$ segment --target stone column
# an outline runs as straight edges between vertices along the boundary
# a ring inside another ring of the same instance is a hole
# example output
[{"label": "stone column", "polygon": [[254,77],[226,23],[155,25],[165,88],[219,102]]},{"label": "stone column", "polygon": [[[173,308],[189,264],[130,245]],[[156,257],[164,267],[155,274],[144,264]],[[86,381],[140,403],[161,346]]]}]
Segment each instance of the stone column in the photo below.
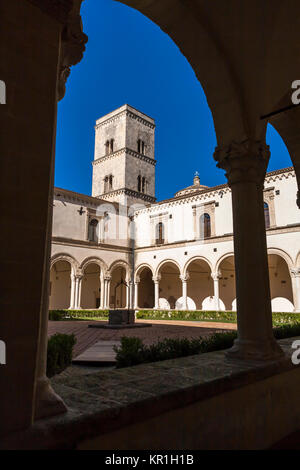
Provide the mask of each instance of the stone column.
[{"label": "stone column", "polygon": [[221,273],[219,272],[215,273],[212,273],[211,275],[214,282],[214,296],[215,306],[215,310],[218,311],[220,310],[219,293],[219,280],[221,276]]},{"label": "stone column", "polygon": [[99,309],[104,309],[105,303],[105,281],[102,275],[100,275],[100,287],[101,285],[100,292],[100,302]]},{"label": "stone column", "polygon": [[154,284],[155,290],[155,298],[154,307],[155,309],[159,309],[159,283],[161,279],[161,275],[156,276],[158,277],[153,277]]},{"label": "stone column", "polygon": [[125,308],[128,309],[130,308],[130,300],[131,286],[129,286],[133,283],[129,282],[126,282],[126,301]]},{"label": "stone column", "polygon": [[182,310],[187,310],[188,306],[187,305],[187,282],[189,278],[189,274],[187,272],[185,275],[181,275],[179,276],[182,282],[182,291],[183,303]]},{"label": "stone column", "polygon": [[289,272],[291,272],[292,290],[293,292],[294,310],[295,313],[300,313],[300,268],[294,268]]},{"label": "stone column", "polygon": [[138,285],[140,281],[139,275],[138,277],[137,275],[134,283],[134,309],[138,309],[139,308],[138,305]]},{"label": "stone column", "polygon": [[72,272],[71,277],[71,286],[70,301],[70,305],[69,309],[73,309],[75,304],[75,288],[76,284],[75,280],[75,276]]},{"label": "stone column", "polygon": [[105,309],[109,309],[110,307],[110,283],[111,277],[112,276],[109,275],[105,276]]},{"label": "stone column", "polygon": [[226,170],[226,174],[232,194],[232,199],[235,263],[237,303],[238,338],[228,354],[243,359],[266,360],[276,359],[282,356],[283,352],[274,338],[272,330],[272,318],[269,279],[263,199],[263,185],[270,154],[268,146],[262,141],[246,140],[238,143],[234,142],[226,148],[217,148],[213,157],[218,161],[218,167]]},{"label": "stone column", "polygon": [[75,308],[77,309],[81,309],[81,296],[82,282],[83,276],[81,275],[77,275],[76,278],[76,287],[77,285],[76,292],[76,304]]}]

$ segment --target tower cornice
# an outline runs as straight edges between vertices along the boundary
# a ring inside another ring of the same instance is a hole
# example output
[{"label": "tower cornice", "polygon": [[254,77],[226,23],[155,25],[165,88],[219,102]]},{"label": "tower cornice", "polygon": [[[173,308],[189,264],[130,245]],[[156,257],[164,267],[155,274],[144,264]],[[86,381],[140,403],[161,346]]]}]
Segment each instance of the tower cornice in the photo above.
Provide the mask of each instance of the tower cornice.
[{"label": "tower cornice", "polygon": [[93,161],[92,164],[94,166],[104,162],[105,161],[115,158],[123,154],[123,153],[128,154],[140,160],[148,163],[155,166],[157,162],[153,159],[145,155],[139,153],[133,150],[126,147],[123,148],[112,153],[99,158]]}]

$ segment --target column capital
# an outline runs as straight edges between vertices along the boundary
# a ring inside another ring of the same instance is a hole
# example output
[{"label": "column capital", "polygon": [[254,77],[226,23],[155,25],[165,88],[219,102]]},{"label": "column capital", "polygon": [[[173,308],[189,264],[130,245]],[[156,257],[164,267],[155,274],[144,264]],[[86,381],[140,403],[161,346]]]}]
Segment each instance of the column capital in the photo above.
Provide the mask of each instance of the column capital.
[{"label": "column capital", "polygon": [[212,279],[215,281],[219,280],[222,276],[221,272],[219,271],[215,272],[212,272],[211,275]]},{"label": "column capital", "polygon": [[243,182],[253,182],[259,184],[263,184],[270,156],[269,146],[262,140],[247,139],[239,142],[233,141],[228,145],[223,147],[216,147],[214,154],[214,159],[218,162],[217,167],[224,169],[230,186],[236,183]]},{"label": "column capital", "polygon": [[152,279],[154,283],[158,283],[161,279],[161,274],[156,275],[158,276],[153,276]]},{"label": "column capital", "polygon": [[295,277],[300,277],[300,268],[291,268],[290,270],[291,276],[297,278]]},{"label": "column capital", "polygon": [[137,284],[140,282],[140,276],[136,275],[134,283]]},{"label": "column capital", "polygon": [[104,281],[108,281],[109,282],[110,281],[112,276],[109,274],[105,274],[104,277]]},{"label": "column capital", "polygon": [[190,277],[190,276],[188,272],[186,273],[179,276],[179,277],[182,282],[187,282]]}]

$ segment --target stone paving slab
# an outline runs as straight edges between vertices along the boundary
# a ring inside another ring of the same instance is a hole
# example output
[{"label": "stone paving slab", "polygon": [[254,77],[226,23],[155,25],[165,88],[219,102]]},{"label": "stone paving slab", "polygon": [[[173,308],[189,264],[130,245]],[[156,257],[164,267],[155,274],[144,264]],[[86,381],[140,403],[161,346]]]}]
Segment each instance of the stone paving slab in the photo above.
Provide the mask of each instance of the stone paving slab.
[{"label": "stone paving slab", "polygon": [[76,357],[99,341],[120,341],[122,336],[133,337],[138,337],[143,340],[144,344],[149,345],[164,338],[186,338],[190,339],[208,336],[221,331],[229,331],[237,328],[236,324],[225,323],[186,321],[164,320],[139,320],[136,322],[149,323],[153,324],[151,328],[141,328],[121,330],[117,330],[94,328],[87,328],[91,324],[106,324],[109,322],[85,321],[49,321],[48,330],[48,337],[56,333],[75,334],[77,341],[74,348],[74,353],[73,357]]},{"label": "stone paving slab", "polygon": [[98,341],[98,342],[73,359],[72,363],[78,365],[95,365],[110,366],[116,364],[116,353],[113,348],[120,345],[120,341]]}]

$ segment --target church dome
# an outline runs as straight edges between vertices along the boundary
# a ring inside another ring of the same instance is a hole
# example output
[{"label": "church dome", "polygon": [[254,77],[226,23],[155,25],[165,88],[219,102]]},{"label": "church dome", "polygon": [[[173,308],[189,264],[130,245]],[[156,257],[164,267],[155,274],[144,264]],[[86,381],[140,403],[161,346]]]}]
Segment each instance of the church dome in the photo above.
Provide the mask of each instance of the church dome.
[{"label": "church dome", "polygon": [[187,187],[183,189],[178,191],[175,193],[175,197],[181,196],[183,195],[187,195],[191,194],[200,190],[208,189],[208,186],[202,185],[200,183],[199,173],[196,171],[193,182],[193,185]]}]

